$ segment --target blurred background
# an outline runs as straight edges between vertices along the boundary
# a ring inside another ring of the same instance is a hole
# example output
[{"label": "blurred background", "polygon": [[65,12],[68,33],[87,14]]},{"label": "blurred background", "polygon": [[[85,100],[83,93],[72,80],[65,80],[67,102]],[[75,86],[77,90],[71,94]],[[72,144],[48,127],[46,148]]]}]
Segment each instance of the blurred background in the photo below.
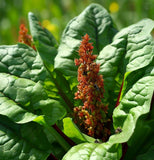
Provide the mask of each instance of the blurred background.
[{"label": "blurred background", "polygon": [[97,3],[105,7],[111,15],[114,22],[119,30],[134,23],[135,23],[144,18],[150,18],[154,20],[154,0],[0,0],[0,45],[5,44],[13,44],[17,43],[18,39],[19,26],[22,23],[26,24],[28,28],[28,12],[33,12],[39,19],[43,26],[47,28],[56,38],[59,43],[62,32],[69,21],[74,17],[81,13],[89,4],[93,3]]}]

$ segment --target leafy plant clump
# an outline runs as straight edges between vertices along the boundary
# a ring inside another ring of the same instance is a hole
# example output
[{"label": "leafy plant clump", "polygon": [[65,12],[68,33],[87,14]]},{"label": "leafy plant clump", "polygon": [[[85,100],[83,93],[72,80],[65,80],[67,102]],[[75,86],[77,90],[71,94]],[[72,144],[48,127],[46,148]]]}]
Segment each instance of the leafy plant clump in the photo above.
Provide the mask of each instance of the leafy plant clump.
[{"label": "leafy plant clump", "polygon": [[113,160],[128,160],[132,159],[141,160],[147,160],[154,159],[154,130],[153,126],[154,120],[153,98],[154,82],[154,39],[153,34],[154,30],[154,21],[149,19],[144,19],[139,22],[119,31],[114,26],[111,17],[103,7],[97,4],[91,4],[79,15],[70,21],[66,27],[62,35],[60,44],[58,44],[54,37],[46,28],[42,27],[40,23],[33,13],[28,14],[31,36],[23,23],[20,27],[19,38],[20,43],[13,45],[6,45],[0,46],[0,142],[0,159],[7,160],[48,160],[52,159],[73,160],[77,159],[84,160],[102,160],[106,159]]}]

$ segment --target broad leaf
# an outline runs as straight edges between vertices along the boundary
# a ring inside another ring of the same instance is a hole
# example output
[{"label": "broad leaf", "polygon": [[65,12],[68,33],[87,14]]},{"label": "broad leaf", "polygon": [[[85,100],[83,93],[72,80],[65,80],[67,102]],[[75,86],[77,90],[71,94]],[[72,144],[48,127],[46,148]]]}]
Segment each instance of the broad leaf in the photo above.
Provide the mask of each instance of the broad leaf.
[{"label": "broad leaf", "polygon": [[137,157],[137,160],[153,160],[154,158],[154,145],[150,147],[147,152],[142,154]]},{"label": "broad leaf", "polygon": [[[0,81],[2,82],[0,85],[0,114],[7,116],[14,121],[19,123],[23,123],[34,120],[38,115],[47,115],[44,117],[48,119],[49,124],[54,124],[57,120],[62,118],[65,114],[65,110],[60,104],[60,103],[48,97],[48,96],[44,87],[44,81],[47,81],[50,77],[41,60],[38,54],[32,49],[26,45],[22,44],[10,46],[0,46],[0,53],[1,57],[0,58],[1,66],[5,66],[2,68],[0,68],[1,73],[0,74]],[[47,118],[51,116],[53,118]]]},{"label": "broad leaf", "polygon": [[[154,22],[153,21],[149,19],[145,19],[133,25],[122,30],[114,37],[113,42],[109,45],[106,46],[100,53],[97,59],[97,63],[101,64],[100,65],[100,72],[103,76],[104,80],[105,93],[105,97],[110,104],[109,105],[111,109],[110,113],[112,114],[112,110],[114,109],[116,103],[120,88],[122,84],[122,80],[124,79],[124,74],[126,78],[128,74],[133,71],[138,70],[144,67],[145,67],[151,63],[153,59],[154,42],[152,37],[151,34],[150,34],[154,26]],[[142,71],[140,71],[140,74],[142,74]],[[134,81],[133,81],[131,85],[133,85]],[[136,80],[140,78],[141,76],[136,79]],[[126,91],[124,89],[122,92]],[[139,75],[138,72],[137,75]]]},{"label": "broad leaf", "polygon": [[1,74],[2,72],[17,76],[18,77],[24,78],[32,80],[36,82],[40,81],[44,81],[47,77],[49,77],[47,72],[38,54],[31,48],[24,44],[18,43],[20,44],[14,45],[9,45],[11,46],[6,45],[0,46],[0,70]]},{"label": "broad leaf", "polygon": [[[135,72],[131,73],[130,76],[128,76],[126,80],[129,89],[125,95],[121,100],[121,102],[119,106],[114,110],[113,116],[113,120],[115,129],[119,127],[123,130],[122,131],[121,133],[110,137],[110,140],[117,143],[121,143],[126,142],[129,140],[133,133],[136,126],[137,121],[140,116],[145,114],[149,112],[150,110],[150,106],[154,88],[153,87],[154,82],[154,78],[150,73],[152,73],[153,72],[151,67],[148,67],[145,71],[145,76],[144,76],[138,80],[130,87],[129,84],[131,84],[133,79],[133,78],[137,76],[137,73]],[[143,71],[145,70],[142,70],[143,74],[144,73]],[[151,68],[151,72],[150,71]]]},{"label": "broad leaf", "polygon": [[86,160],[102,160],[106,159],[111,160],[119,160],[121,156],[121,145],[113,145],[109,143],[97,144],[99,143],[82,143],[70,149],[68,153],[63,157],[63,160],[77,159]]},{"label": "broad leaf", "polygon": [[[112,44],[104,48],[99,57],[99,62],[101,62],[101,71],[104,76],[105,85],[107,91],[110,91],[110,87],[115,88],[117,82],[116,78],[124,76],[124,83],[120,97],[120,103],[118,107],[114,110],[113,115],[113,121],[114,127],[116,130],[119,126],[121,128],[122,132],[119,134],[111,136],[109,140],[112,143],[123,143],[128,141],[132,136],[134,132],[135,135],[136,128],[138,124],[137,122],[139,117],[149,112],[150,108],[151,101],[154,89],[153,84],[154,84],[153,65],[154,42],[150,34],[150,33],[154,26],[154,22],[148,19],[142,21],[123,30],[116,35]],[[111,47],[110,54],[108,52]],[[110,94],[115,94],[116,95],[113,91]],[[140,140],[138,138],[138,144]]]},{"label": "broad leaf", "polygon": [[28,160],[46,160],[46,159],[51,151],[54,153],[54,149],[51,145],[46,137],[45,133],[44,133],[43,129],[39,124],[32,122],[24,124],[16,124],[9,120],[7,117],[3,116],[0,115],[0,120],[1,118],[0,125],[0,159],[7,160],[17,160],[21,159]]},{"label": "broad leaf", "polygon": [[153,134],[154,136],[154,130],[153,126],[154,122],[154,118],[153,114],[154,112],[154,108],[152,102],[151,103],[151,108],[149,113],[144,115],[140,116],[136,124],[136,127],[133,133],[133,134],[128,142],[129,147],[127,151],[126,155],[124,159],[127,160],[135,158],[149,160],[153,158],[153,156],[152,156],[154,152],[153,147],[154,143],[154,139]]},{"label": "broad leaf", "polygon": [[46,28],[42,27],[40,22],[38,20],[33,13],[30,12],[29,15],[30,30],[33,37],[33,39],[35,43],[35,45],[40,55],[41,56],[44,63],[49,69],[49,70],[53,70],[54,60],[55,57],[57,53],[57,43],[54,37]]},{"label": "broad leaf", "polygon": [[[154,151],[154,150],[150,150],[154,144],[154,136],[153,138],[154,133],[153,124],[154,124],[154,120],[148,120],[148,115],[146,118],[145,115],[143,117],[139,119],[136,126],[137,126],[134,131],[134,133],[130,140],[128,141],[128,145],[130,146],[127,151],[125,158],[125,160],[127,160],[139,157],[141,158],[142,156],[143,155],[149,159],[153,157],[154,156],[151,156]],[[135,149],[134,147],[135,145]],[[150,152],[152,153],[149,153]]]},{"label": "broad leaf", "polygon": [[107,11],[104,8],[97,4],[92,4],[86,8],[81,14],[70,21],[66,27],[64,31],[62,36],[60,45],[58,50],[58,54],[55,59],[55,68],[60,70],[63,73],[69,76],[71,75],[72,76],[77,75],[77,69],[74,64],[74,58],[77,58],[78,56],[77,50],[81,40],[81,37],[85,35],[87,33],[91,38],[91,42],[93,42],[94,50],[94,54],[99,54],[100,50],[106,45],[112,42],[112,39],[116,31],[113,26],[111,18]]},{"label": "broad leaf", "polygon": [[42,27],[40,23],[34,15],[34,14],[30,12],[29,15],[29,20],[31,33],[33,37],[35,44],[36,47],[39,54],[42,59],[44,65],[48,71],[50,75],[50,80],[45,82],[45,87],[47,91],[49,96],[53,97],[53,95],[55,99],[59,99],[63,105],[64,105],[67,110],[67,111],[72,112],[73,105],[72,100],[74,96],[71,91],[70,88],[69,84],[65,77],[60,73],[58,71],[54,71],[54,59],[57,53],[57,43],[55,39],[51,33],[45,28]]},{"label": "broad leaf", "polygon": [[86,135],[82,133],[81,132],[79,129],[74,123],[71,118],[67,117],[68,118],[64,118],[63,121],[63,129],[64,127],[63,131],[65,134],[66,135],[70,138],[77,144],[85,142],[94,142],[95,140],[95,139]]},{"label": "broad leaf", "polygon": [[[47,82],[50,82],[50,75],[44,66],[42,61],[39,55],[33,49],[28,46],[24,44],[17,44],[19,45],[7,46],[0,46],[0,65],[3,67],[0,67],[0,116],[2,116],[1,120],[2,122],[0,123],[3,127],[0,131],[2,134],[5,127],[6,134],[11,132],[11,136],[9,136],[9,142],[13,142],[13,144],[7,143],[0,148],[0,152],[4,153],[0,155],[4,157],[9,157],[5,159],[12,159],[13,155],[15,160],[21,157],[21,159],[46,159],[50,152],[56,155],[58,154],[58,157],[61,157],[64,153],[62,149],[58,149],[60,154],[57,153],[57,148],[55,148],[55,154],[54,149],[51,151],[52,145],[46,142],[42,142],[40,136],[45,139],[52,136],[52,143],[57,144],[57,138],[58,133],[54,133],[54,136],[49,130],[46,135],[42,132],[38,136],[41,127],[35,128],[40,125],[35,124],[31,126],[33,120],[38,123],[40,123],[36,120],[39,117],[44,117],[46,126],[52,125],[65,116],[66,112],[65,108],[57,101],[53,99],[49,96],[47,91],[45,87]],[[20,131],[11,131],[7,123],[3,124],[4,118],[3,120],[3,116],[9,117],[8,121],[12,120],[12,125],[19,128],[22,127]],[[3,152],[5,148],[9,148],[10,145],[15,146],[10,153],[10,156],[7,152]],[[38,148],[43,143],[47,143],[47,147],[43,146],[42,151]],[[27,144],[21,139],[25,138],[27,141],[31,141],[32,144]],[[3,138],[5,140],[6,135],[1,134],[3,135],[1,142],[3,142]],[[16,136],[17,132],[25,137],[19,135],[18,139]],[[25,147],[32,151],[24,151]],[[32,129],[37,132],[33,135]],[[26,123],[30,121],[31,123]],[[35,148],[34,145],[34,141],[35,143]],[[33,140],[30,138],[34,138]]]}]

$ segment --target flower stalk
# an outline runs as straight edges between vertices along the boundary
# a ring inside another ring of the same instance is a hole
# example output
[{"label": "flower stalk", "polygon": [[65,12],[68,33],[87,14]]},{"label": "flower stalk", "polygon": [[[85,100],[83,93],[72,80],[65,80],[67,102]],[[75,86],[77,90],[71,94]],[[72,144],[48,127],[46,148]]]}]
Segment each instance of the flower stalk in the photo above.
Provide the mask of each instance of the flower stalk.
[{"label": "flower stalk", "polygon": [[28,32],[28,30],[23,23],[22,25],[21,23],[20,28],[18,40],[20,42],[26,44],[31,47],[35,50],[36,50],[36,49],[33,43],[33,39],[31,35],[27,34]]},{"label": "flower stalk", "polygon": [[85,132],[90,136],[101,139],[105,142],[110,134],[110,130],[106,127],[106,125],[109,120],[106,115],[107,114],[108,106],[103,104],[102,99],[103,99],[104,91],[104,85],[103,76],[99,74],[100,65],[95,62],[94,62],[97,56],[98,55],[92,55],[93,49],[92,43],[88,43],[90,39],[87,33],[82,39],[82,41],[78,52],[80,57],[79,59],[75,59],[75,65],[78,66],[78,81],[79,83],[77,87],[78,89],[76,93],[75,94],[75,99],[79,99],[83,102],[83,106],[79,106],[74,108],[75,118],[75,122],[80,124],[81,128],[84,128],[84,132]]}]

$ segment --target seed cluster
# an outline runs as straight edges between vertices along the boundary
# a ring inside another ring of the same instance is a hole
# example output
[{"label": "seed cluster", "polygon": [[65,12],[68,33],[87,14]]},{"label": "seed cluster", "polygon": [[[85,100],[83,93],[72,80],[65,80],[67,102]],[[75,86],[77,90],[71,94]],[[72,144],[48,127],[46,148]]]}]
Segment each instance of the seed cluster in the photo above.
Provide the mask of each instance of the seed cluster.
[{"label": "seed cluster", "polygon": [[33,46],[33,41],[32,36],[27,34],[28,30],[23,23],[22,25],[21,23],[20,28],[18,40],[20,42],[28,45],[34,49],[35,51],[36,49],[34,45]]},{"label": "seed cluster", "polygon": [[109,120],[106,116],[108,108],[108,106],[105,106],[102,102],[103,95],[104,91],[104,86],[103,79],[102,75],[97,74],[99,73],[100,65],[93,61],[96,59],[97,55],[92,55],[93,49],[92,43],[88,43],[90,39],[88,34],[86,34],[82,39],[82,41],[78,51],[79,53],[80,58],[79,59],[75,59],[75,65],[78,66],[78,81],[79,83],[77,87],[78,89],[76,93],[75,94],[75,99],[79,99],[83,102],[83,106],[79,106],[74,108],[75,118],[75,122],[80,124],[84,128],[88,135],[89,135],[96,138],[101,138],[104,142],[110,134],[109,128],[108,130],[105,126],[105,125]]}]

